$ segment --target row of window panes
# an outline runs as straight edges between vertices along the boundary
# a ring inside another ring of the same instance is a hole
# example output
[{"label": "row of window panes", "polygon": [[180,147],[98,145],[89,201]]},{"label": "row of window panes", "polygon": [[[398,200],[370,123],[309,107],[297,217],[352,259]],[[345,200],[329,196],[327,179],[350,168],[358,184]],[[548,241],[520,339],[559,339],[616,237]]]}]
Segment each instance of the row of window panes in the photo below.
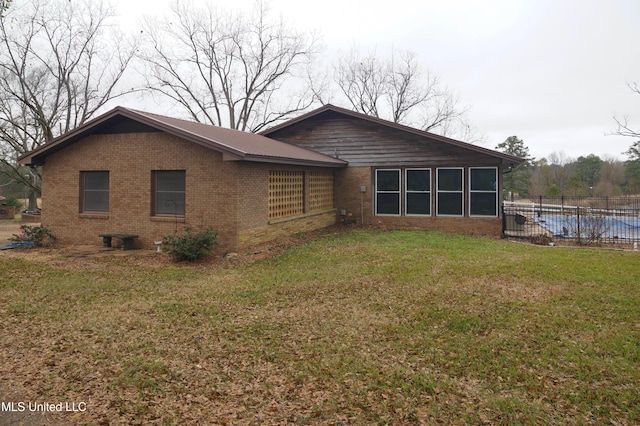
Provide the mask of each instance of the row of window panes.
[{"label": "row of window panes", "polygon": [[[375,211],[377,215],[400,215],[402,210],[407,215],[431,215],[431,193],[432,189],[431,178],[431,169],[404,169],[404,185],[401,183],[401,169],[378,169],[375,176]],[[497,167],[476,167],[469,169],[469,216],[485,216],[496,217],[498,212],[497,183]],[[436,168],[436,216],[463,216],[464,207],[464,195],[463,168]],[[401,204],[404,193],[404,210]]]},{"label": "row of window panes", "polygon": [[[185,216],[185,198],[186,174],[184,170],[164,170],[162,171],[152,171],[152,177],[153,215],[166,215]],[[81,175],[81,211],[89,213],[109,213],[109,171],[83,171]]]}]

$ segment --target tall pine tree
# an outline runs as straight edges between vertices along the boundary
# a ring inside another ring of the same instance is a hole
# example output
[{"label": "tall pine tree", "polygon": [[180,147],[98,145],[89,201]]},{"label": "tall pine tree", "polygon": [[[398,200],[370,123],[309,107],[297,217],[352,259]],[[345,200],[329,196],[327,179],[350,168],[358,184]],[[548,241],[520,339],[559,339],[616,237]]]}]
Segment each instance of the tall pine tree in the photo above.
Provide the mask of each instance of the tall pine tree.
[{"label": "tall pine tree", "polygon": [[530,184],[534,166],[535,159],[529,155],[529,149],[525,146],[523,141],[516,136],[510,136],[503,142],[497,145],[495,149],[501,152],[523,158],[525,161],[511,170],[510,172],[504,174],[503,179],[503,189],[505,193],[517,194],[521,196],[525,196],[529,195]]}]

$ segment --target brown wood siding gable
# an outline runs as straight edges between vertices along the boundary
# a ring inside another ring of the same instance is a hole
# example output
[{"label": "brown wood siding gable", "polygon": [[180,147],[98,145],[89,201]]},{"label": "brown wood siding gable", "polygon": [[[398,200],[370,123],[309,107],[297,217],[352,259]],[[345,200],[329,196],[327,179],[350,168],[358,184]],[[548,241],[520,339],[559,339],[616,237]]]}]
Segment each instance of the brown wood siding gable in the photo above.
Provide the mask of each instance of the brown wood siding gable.
[{"label": "brown wood siding gable", "polygon": [[354,118],[337,115],[329,116],[325,115],[321,118],[312,118],[275,132],[269,136],[276,139],[348,161],[350,166],[400,166],[404,167],[423,166],[455,166],[500,165],[501,159],[392,128],[379,125]]}]

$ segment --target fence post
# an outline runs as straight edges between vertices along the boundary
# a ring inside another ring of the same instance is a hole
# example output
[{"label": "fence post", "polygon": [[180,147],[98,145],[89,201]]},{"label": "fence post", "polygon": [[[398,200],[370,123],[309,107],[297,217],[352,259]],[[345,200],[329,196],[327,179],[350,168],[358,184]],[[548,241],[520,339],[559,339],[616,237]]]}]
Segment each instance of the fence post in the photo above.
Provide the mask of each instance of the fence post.
[{"label": "fence post", "polygon": [[577,209],[576,212],[577,219],[576,217],[577,223],[577,234],[578,244],[581,245],[581,238],[580,211],[580,206],[577,206],[576,209]]},{"label": "fence post", "polygon": [[538,217],[541,217],[542,213],[542,195],[540,195],[539,198],[539,206]]}]

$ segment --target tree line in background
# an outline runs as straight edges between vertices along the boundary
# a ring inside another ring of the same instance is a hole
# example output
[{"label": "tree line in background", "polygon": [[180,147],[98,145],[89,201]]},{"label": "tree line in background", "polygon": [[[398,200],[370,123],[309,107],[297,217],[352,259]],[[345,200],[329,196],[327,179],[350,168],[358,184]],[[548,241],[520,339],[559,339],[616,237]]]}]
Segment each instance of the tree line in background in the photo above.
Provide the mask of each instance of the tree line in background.
[{"label": "tree line in background", "polygon": [[611,157],[602,158],[593,154],[572,159],[561,153],[555,152],[547,157],[537,160],[529,155],[529,149],[525,146],[524,141],[515,136],[511,136],[497,146],[496,150],[524,158],[525,162],[504,174],[503,187],[505,196],[515,195],[523,197],[544,195],[549,197],[572,196],[586,197],[595,196],[599,197],[628,195],[640,193],[640,141],[634,143],[625,154],[630,158],[626,161],[620,161]]},{"label": "tree line in background", "polygon": [[[21,190],[28,194],[30,208],[34,208],[41,186],[41,169],[20,167],[16,158],[92,119],[116,101],[149,99],[167,106],[176,115],[204,123],[246,131],[255,132],[323,104],[333,103],[370,115],[469,142],[477,142],[478,138],[455,92],[444,86],[437,75],[421,65],[415,53],[394,49],[382,55],[376,51],[362,52],[356,45],[330,63],[323,64],[320,34],[300,31],[279,18],[272,17],[267,3],[258,2],[250,12],[222,9],[208,2],[198,4],[185,0],[178,0],[164,17],[145,16],[141,29],[126,35],[119,26],[115,10],[103,0],[0,0],[0,193]],[[556,155],[546,161],[530,159],[506,176],[507,188],[518,193],[572,191],[576,193],[603,191],[628,191],[633,189],[632,167],[591,156],[572,161]],[[519,144],[507,140],[500,150],[527,157],[527,152],[511,152]],[[618,121],[620,134],[632,132],[624,118]],[[634,146],[628,153],[637,157],[639,146]],[[588,179],[589,167],[598,169]]]}]

